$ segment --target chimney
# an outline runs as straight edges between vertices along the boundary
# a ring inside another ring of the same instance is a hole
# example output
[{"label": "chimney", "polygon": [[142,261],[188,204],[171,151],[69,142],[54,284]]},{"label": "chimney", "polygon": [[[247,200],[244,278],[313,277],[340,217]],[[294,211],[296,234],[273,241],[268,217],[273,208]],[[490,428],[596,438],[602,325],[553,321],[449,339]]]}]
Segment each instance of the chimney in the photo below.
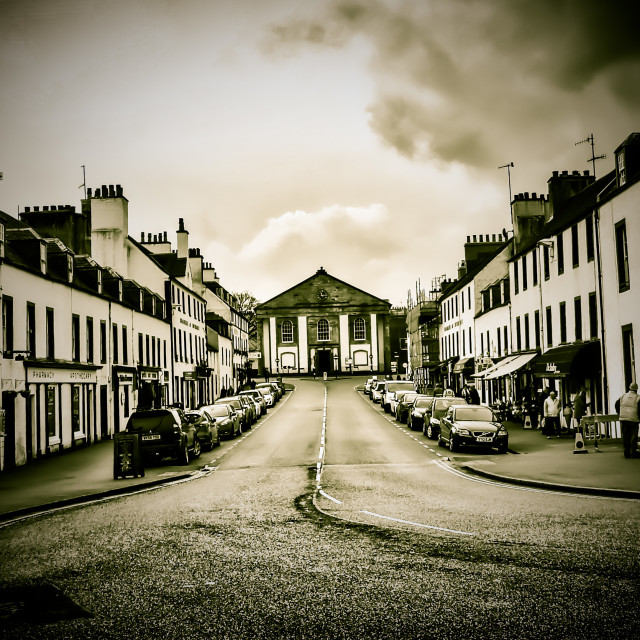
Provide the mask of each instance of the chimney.
[{"label": "chimney", "polygon": [[184,227],[184,219],[179,217],[179,228],[177,232],[177,258],[187,258],[189,254],[188,247],[188,237],[189,233]]}]

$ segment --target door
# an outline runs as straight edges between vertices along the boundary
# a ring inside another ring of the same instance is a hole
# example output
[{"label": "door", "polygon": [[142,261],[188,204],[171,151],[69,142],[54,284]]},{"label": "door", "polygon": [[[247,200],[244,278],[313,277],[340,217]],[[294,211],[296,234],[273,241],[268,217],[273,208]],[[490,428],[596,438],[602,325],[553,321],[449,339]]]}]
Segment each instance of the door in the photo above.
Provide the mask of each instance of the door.
[{"label": "door", "polygon": [[100,429],[101,439],[107,439],[109,434],[108,425],[108,400],[107,385],[100,385]]},{"label": "door", "polygon": [[318,365],[318,371],[321,373],[328,372],[332,372],[332,362],[331,351],[327,349],[317,351]]},{"label": "door", "polygon": [[16,462],[15,449],[16,445],[15,430],[15,401],[16,393],[12,391],[2,393],[2,407],[4,411],[4,429],[5,433],[4,442],[4,469],[15,467]]}]

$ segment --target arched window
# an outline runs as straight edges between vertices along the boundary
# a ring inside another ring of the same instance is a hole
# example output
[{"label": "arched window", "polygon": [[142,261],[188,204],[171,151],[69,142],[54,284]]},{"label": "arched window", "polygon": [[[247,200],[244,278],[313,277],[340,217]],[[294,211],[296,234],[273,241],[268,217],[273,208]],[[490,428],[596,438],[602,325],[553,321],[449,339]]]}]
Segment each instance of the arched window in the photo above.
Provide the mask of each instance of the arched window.
[{"label": "arched window", "polygon": [[290,320],[286,320],[282,322],[281,329],[281,339],[283,343],[293,343],[293,325]]},{"label": "arched window", "polygon": [[329,323],[326,319],[322,319],[318,321],[317,327],[318,341],[330,341],[330,328]]},{"label": "arched window", "polygon": [[366,340],[366,327],[365,322],[363,318],[356,318],[354,322],[354,340]]}]

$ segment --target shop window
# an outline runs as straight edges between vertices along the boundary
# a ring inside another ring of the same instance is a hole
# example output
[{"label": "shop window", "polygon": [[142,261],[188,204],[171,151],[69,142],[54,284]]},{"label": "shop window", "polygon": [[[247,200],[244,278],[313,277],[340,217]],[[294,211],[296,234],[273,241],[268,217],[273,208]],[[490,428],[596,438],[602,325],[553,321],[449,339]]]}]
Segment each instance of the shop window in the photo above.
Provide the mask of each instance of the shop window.
[{"label": "shop window", "polygon": [[49,438],[53,438],[57,436],[56,417],[56,387],[53,385],[46,385],[46,418],[47,434]]}]

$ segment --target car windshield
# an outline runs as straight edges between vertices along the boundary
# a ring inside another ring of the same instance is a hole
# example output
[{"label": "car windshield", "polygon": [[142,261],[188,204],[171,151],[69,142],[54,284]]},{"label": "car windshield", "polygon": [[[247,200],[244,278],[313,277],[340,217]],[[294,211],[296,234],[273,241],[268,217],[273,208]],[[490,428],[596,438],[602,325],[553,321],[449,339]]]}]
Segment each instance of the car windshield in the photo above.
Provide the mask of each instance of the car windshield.
[{"label": "car windshield", "polygon": [[228,411],[227,407],[221,406],[215,406],[215,405],[210,409],[209,413],[214,417],[224,417],[228,416]]},{"label": "car windshield", "polygon": [[401,401],[406,404],[414,402],[418,396],[419,395],[415,392],[407,392],[402,394]]},{"label": "car windshield", "polygon": [[237,409],[241,409],[244,407],[243,406],[240,400],[236,399],[230,399],[226,398],[228,399],[222,399],[218,400],[218,403],[225,404],[227,404]]},{"label": "car windshield", "polygon": [[424,398],[417,398],[414,403],[414,407],[417,408],[430,408],[433,402],[433,398],[430,398],[426,397]]},{"label": "car windshield", "polygon": [[167,411],[168,412],[137,413],[131,416],[127,428],[128,430],[141,431],[145,432],[160,428],[164,429],[173,427],[176,422],[173,414]]},{"label": "car windshield", "polygon": [[198,422],[202,420],[203,418],[202,414],[196,413],[186,413],[185,415],[186,419],[188,422],[193,424]]},{"label": "car windshield", "polygon": [[487,421],[491,422],[494,418],[491,408],[478,406],[468,407],[462,406],[455,409],[455,419],[461,421]]},{"label": "car windshield", "polygon": [[460,404],[466,404],[466,400],[462,398],[450,397],[448,398],[440,398],[436,399],[434,406],[434,411],[446,411],[450,406]]},{"label": "car windshield", "polygon": [[400,382],[393,382],[389,383],[387,387],[387,391],[392,391],[407,390],[413,391],[413,383],[405,381],[404,382],[398,381]]}]

